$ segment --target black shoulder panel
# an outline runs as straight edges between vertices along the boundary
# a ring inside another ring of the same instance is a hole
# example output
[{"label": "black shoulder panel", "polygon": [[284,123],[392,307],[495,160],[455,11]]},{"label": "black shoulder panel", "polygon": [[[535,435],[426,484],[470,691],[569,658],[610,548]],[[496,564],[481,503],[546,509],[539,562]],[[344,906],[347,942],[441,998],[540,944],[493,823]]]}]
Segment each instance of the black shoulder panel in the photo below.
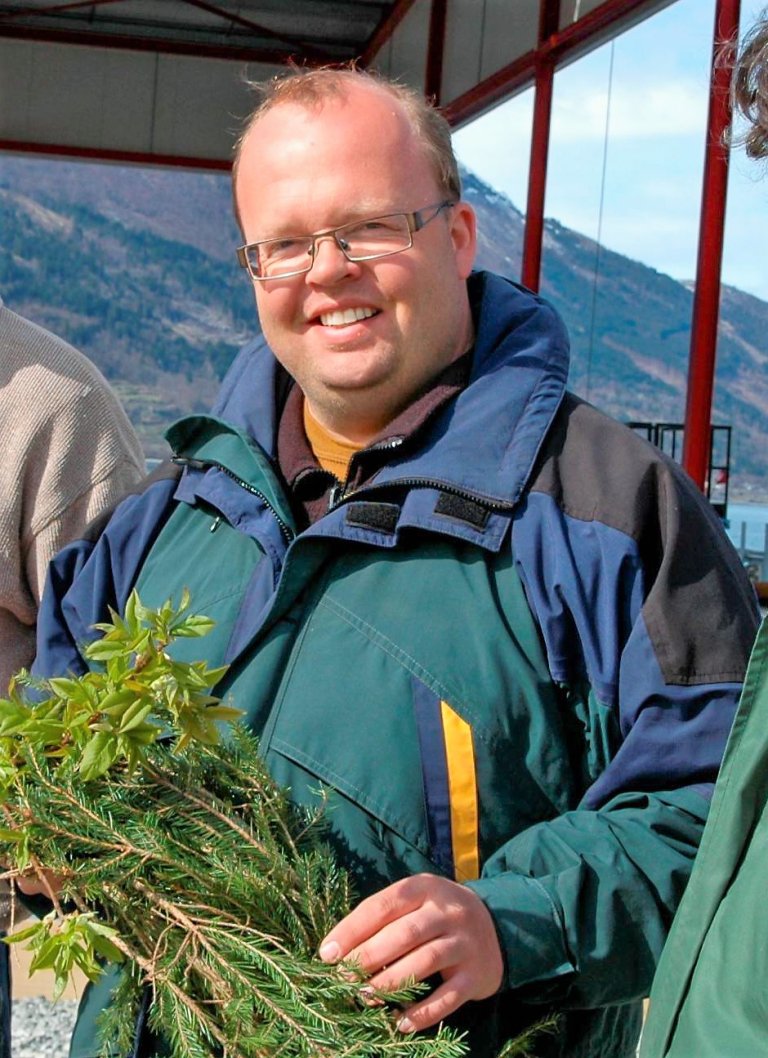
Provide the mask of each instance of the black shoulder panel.
[{"label": "black shoulder panel", "polygon": [[754,591],[715,511],[681,467],[626,426],[615,421],[569,393],[565,399],[542,450],[533,477],[530,491],[548,494],[567,516],[584,521],[593,521],[625,533],[635,541],[644,572],[645,590],[643,617],[666,679],[673,683],[700,683],[708,680],[741,681],[756,630],[756,603]]}]

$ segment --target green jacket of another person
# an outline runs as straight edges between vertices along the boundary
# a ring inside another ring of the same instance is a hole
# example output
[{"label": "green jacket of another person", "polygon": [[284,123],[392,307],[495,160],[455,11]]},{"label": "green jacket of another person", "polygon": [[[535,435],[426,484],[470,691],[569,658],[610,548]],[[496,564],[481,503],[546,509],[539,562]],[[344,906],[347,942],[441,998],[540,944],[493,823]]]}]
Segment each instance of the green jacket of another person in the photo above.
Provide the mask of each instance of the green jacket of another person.
[{"label": "green jacket of another person", "polygon": [[643,1036],[640,1058],[754,1058],[768,1053],[768,812],[768,618],[763,622],[754,647],[743,694],[715,791],[712,806],[690,882],[668,938],[653,985],[649,1015]]}]

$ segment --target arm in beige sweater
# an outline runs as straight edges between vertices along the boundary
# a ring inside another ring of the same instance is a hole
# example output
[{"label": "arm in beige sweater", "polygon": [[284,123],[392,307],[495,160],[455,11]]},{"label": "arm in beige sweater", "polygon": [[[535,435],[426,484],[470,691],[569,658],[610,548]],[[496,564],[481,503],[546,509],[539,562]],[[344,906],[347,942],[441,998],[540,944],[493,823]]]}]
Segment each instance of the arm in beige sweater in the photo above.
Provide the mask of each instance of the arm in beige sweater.
[{"label": "arm in beige sweater", "polygon": [[4,693],[10,675],[33,659],[36,612],[50,559],[65,543],[76,538],[93,518],[112,508],[124,493],[145,473],[142,449],[121,405],[98,370],[71,346],[12,312],[0,302],[0,578],[0,694]]}]

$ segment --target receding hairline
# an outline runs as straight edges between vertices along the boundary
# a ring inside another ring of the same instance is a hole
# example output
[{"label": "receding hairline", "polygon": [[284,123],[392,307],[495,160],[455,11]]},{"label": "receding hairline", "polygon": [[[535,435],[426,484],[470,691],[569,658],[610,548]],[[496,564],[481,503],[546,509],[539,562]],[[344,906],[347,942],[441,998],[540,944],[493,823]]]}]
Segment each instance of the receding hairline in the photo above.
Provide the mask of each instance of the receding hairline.
[{"label": "receding hairline", "polygon": [[397,104],[434,174],[441,189],[454,201],[461,197],[461,188],[458,166],[452,147],[450,126],[442,114],[414,89],[371,72],[348,68],[325,68],[310,70],[296,70],[266,82],[256,82],[251,85],[258,98],[257,104],[247,119],[235,146],[232,169],[232,186],[235,214],[239,222],[236,188],[240,161],[244,146],[251,132],[266,115],[281,106],[296,106],[309,110],[321,111],[329,102],[348,100],[355,88],[376,93]]}]

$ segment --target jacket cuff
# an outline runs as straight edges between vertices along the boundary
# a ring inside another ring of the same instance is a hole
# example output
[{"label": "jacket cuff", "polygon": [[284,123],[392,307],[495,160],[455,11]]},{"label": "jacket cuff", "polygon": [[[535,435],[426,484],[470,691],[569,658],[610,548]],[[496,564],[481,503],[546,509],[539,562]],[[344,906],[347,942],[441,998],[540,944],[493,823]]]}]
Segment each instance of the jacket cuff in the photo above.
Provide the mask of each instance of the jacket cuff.
[{"label": "jacket cuff", "polygon": [[568,952],[559,912],[550,895],[537,879],[523,875],[506,872],[499,875],[464,883],[484,902],[492,917],[496,930],[504,963],[504,975],[502,989],[517,988],[539,982],[553,984],[560,979],[575,973],[575,966]]}]

